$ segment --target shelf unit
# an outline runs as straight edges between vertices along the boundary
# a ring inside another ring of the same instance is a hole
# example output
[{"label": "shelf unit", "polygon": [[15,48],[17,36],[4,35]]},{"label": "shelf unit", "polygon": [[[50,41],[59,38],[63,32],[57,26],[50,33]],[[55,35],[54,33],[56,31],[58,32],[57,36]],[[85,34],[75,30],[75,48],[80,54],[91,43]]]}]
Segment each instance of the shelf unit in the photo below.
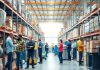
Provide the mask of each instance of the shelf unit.
[{"label": "shelf unit", "polygon": [[[87,67],[88,65],[89,64],[87,63],[92,62],[93,67],[92,65],[91,68],[90,66],[91,70],[95,68],[96,69],[100,69],[100,67],[98,67],[98,66],[100,62],[98,62],[98,59],[100,56],[98,53],[99,52],[96,47],[97,45],[100,46],[99,42],[98,44],[95,44],[95,47],[93,44],[95,40],[96,42],[96,43],[100,41],[100,4],[99,6],[100,2],[99,0],[97,0],[98,6],[92,10],[92,6],[94,5],[90,5],[89,8],[89,13],[85,14],[87,12],[86,7],[84,10],[86,10],[86,11],[83,15],[82,18],[70,23],[70,25],[74,24],[74,25],[68,28],[67,27],[66,33],[64,33],[63,35],[59,36],[58,40],[59,39],[61,39],[59,38],[63,39],[63,36],[66,34],[66,39],[68,39],[72,40],[72,44],[73,42],[73,40],[78,40],[80,37],[83,39],[84,49],[84,63]],[[76,30],[74,29],[78,29],[77,32],[77,36],[74,36],[76,33],[72,31]],[[91,3],[95,1],[96,0],[89,0],[90,2]],[[91,62],[91,58],[88,57],[91,56],[92,57],[92,61]],[[94,66],[94,62],[96,62],[95,64]],[[93,56],[97,55],[96,56],[96,57]],[[87,0],[83,0],[85,1]],[[96,48],[93,48],[94,47]]]},{"label": "shelf unit", "polygon": [[[12,28],[10,29],[5,26],[1,26],[0,29],[0,33],[3,39],[2,38],[3,42],[1,43],[0,44],[3,44],[3,49],[5,49],[4,46],[5,48],[5,43],[6,35],[7,33],[11,33],[12,32],[14,36],[18,36],[18,34],[22,34],[22,35],[26,43],[27,41],[28,40],[30,36],[34,38],[34,40],[37,40],[37,42],[40,37],[38,36],[42,36],[42,37],[44,41],[44,36],[43,35],[39,33],[38,29],[37,29],[30,24],[32,23],[27,21],[29,20],[27,19],[20,13],[6,0],[0,0],[0,8],[4,10],[6,12],[6,16],[10,16],[12,19]],[[26,30],[27,30],[26,35],[24,34],[22,33],[24,32],[20,33],[18,29],[19,29],[19,25],[18,27],[19,24],[23,26],[24,27],[26,27],[25,31]],[[4,52],[3,59],[3,67],[5,67],[5,54]],[[15,26],[13,25],[14,23],[15,22],[16,27],[15,32],[13,27]],[[35,38],[36,37],[38,38]]]},{"label": "shelf unit", "polygon": [[[99,29],[95,31],[89,32],[87,34],[83,34],[78,36],[78,37],[67,38],[67,36],[69,32],[73,31],[75,28],[78,28],[79,29],[82,24],[85,24],[85,21],[87,21],[87,22],[96,17],[95,16],[97,16],[100,15],[99,12],[100,12],[100,8],[96,8],[92,12],[85,15],[82,19],[77,22],[77,21],[76,24],[66,31],[67,32],[62,34],[62,35],[59,36],[59,39],[62,38],[66,34],[66,39],[71,39],[71,40],[78,39],[79,37],[83,37],[84,38],[84,37],[95,36],[95,35],[99,35],[100,34],[100,30]],[[98,23],[99,28],[100,27],[100,23]],[[99,19],[98,22],[100,21]],[[99,18],[99,17],[98,18]],[[79,32],[79,31],[78,32]],[[79,34],[80,34],[80,33]]]}]

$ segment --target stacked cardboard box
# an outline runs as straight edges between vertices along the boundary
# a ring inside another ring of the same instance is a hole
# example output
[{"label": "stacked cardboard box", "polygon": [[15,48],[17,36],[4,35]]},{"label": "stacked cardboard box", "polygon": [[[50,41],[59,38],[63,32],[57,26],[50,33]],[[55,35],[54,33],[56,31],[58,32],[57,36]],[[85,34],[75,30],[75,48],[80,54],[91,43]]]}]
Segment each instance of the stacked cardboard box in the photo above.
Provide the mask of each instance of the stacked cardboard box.
[{"label": "stacked cardboard box", "polygon": [[11,16],[7,16],[6,21],[6,25],[7,29],[12,29],[12,17]]},{"label": "stacked cardboard box", "polygon": [[100,41],[98,40],[94,40],[90,41],[90,52],[92,53],[96,53],[100,50],[98,49],[100,46]]},{"label": "stacked cardboard box", "polygon": [[73,31],[73,37],[78,37],[78,28],[75,28]]},{"label": "stacked cardboard box", "polygon": [[20,24],[18,25],[19,29],[18,27],[18,32],[21,34],[23,34],[24,29],[23,31],[24,28],[22,24]]}]

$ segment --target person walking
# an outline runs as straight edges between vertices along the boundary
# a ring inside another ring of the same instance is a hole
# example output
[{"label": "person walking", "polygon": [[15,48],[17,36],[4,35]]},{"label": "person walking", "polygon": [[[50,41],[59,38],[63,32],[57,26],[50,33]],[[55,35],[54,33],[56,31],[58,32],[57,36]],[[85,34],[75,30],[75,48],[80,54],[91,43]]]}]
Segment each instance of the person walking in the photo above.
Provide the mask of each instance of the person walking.
[{"label": "person walking", "polygon": [[48,57],[49,47],[48,43],[46,43],[45,46],[46,57]]},{"label": "person walking", "polygon": [[42,54],[43,42],[42,44],[41,39],[39,39],[39,43],[38,52],[40,60],[39,64],[42,64],[42,60],[43,62],[42,58]]},{"label": "person walking", "polygon": [[84,48],[81,37],[77,42],[79,55],[79,65],[82,65],[82,60],[83,56]]},{"label": "person walking", "polygon": [[58,54],[60,63],[63,63],[63,56],[62,58],[63,51],[63,42],[64,41],[60,40],[59,47],[59,56]]},{"label": "person walking", "polygon": [[31,57],[32,63],[32,68],[36,68],[34,66],[34,54],[35,42],[31,39],[33,39],[32,36],[27,44],[27,65],[26,69],[29,68],[29,61]]},{"label": "person walking", "polygon": [[8,70],[12,70],[12,65],[13,57],[13,53],[14,49],[12,48],[14,48],[13,39],[13,34],[9,33],[11,34],[8,34],[6,41],[6,48],[7,58],[6,69]]},{"label": "person walking", "polygon": [[68,60],[71,60],[71,40],[69,40],[66,42],[68,55]]},{"label": "person walking", "polygon": [[24,40],[23,42],[22,35],[19,35],[18,37],[16,50],[16,57],[17,55],[16,64],[17,70],[20,70],[20,65],[21,67],[22,69],[23,67],[22,58],[21,57],[23,56],[22,53],[25,47]]}]

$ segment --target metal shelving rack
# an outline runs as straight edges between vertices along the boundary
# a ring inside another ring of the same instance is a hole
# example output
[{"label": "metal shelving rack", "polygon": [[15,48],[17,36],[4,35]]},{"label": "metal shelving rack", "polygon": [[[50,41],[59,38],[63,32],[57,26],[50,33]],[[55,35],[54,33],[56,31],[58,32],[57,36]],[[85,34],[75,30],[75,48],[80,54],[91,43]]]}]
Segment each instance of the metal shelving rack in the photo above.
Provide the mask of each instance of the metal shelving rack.
[{"label": "metal shelving rack", "polygon": [[[82,19],[77,22],[73,22],[75,23],[72,27],[67,29],[66,33],[63,33],[60,37],[59,35],[59,38],[62,38],[64,34],[66,34],[66,37],[68,33],[72,31],[76,28],[79,28],[77,29],[81,30],[79,29],[81,25],[86,23],[83,22],[88,21],[92,19],[96,16],[99,16],[100,15],[99,10],[100,12],[100,8],[99,7],[97,8],[93,11],[85,15]],[[71,40],[75,39],[79,39],[77,38],[81,37],[85,38],[83,37],[88,37],[98,35],[100,34],[100,31],[98,29],[97,31],[89,32],[88,34],[78,35],[80,36],[79,37],[75,37],[73,38],[74,37],[70,38]],[[98,21],[100,21],[99,19]],[[72,24],[71,22],[70,24]],[[91,1],[90,2],[91,4]],[[91,9],[91,8],[90,7],[90,9]],[[98,23],[98,25],[99,25],[99,24]],[[80,33],[79,32],[79,34],[80,34]]]},{"label": "metal shelving rack", "polygon": [[[11,16],[13,20],[12,23],[15,22],[16,22],[16,31],[17,32],[13,31],[13,23],[12,25],[12,29],[11,30],[7,30],[4,24],[4,29],[0,29],[0,32],[4,33],[3,34],[3,47],[5,53],[5,41],[6,37],[6,35],[5,37],[6,33],[14,32],[13,33],[13,35],[18,36],[19,32],[18,34],[18,26],[19,22],[24,26],[28,27],[27,28],[28,30],[28,28],[34,32],[35,33],[36,33],[37,36],[41,36],[41,34],[35,29],[34,28],[31,24],[30,26],[30,22],[27,22],[27,19],[20,14],[22,13],[18,13],[17,10],[14,9],[13,6],[10,5],[9,2],[8,2],[5,0],[0,0],[0,8],[4,10],[7,14],[7,16]],[[3,70],[5,69],[5,54],[4,52],[3,57]],[[24,39],[27,40],[29,39],[28,33],[29,33],[27,29],[27,35],[23,35],[22,33]],[[33,35],[34,35],[35,34],[33,34]]]}]

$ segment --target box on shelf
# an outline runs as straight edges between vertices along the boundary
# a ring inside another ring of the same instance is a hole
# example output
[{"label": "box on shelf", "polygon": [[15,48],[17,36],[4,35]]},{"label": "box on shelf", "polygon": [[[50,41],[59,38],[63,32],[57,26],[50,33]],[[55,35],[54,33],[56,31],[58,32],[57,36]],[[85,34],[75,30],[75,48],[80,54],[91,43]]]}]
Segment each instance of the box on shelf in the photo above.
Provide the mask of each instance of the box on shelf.
[{"label": "box on shelf", "polygon": [[89,33],[89,23],[88,21],[85,25],[85,33]]},{"label": "box on shelf", "polygon": [[90,46],[90,42],[86,42],[88,43],[86,44],[87,50],[85,51],[89,52]]},{"label": "box on shelf", "polygon": [[95,30],[99,30],[98,18],[98,16],[94,18],[94,26]]},{"label": "box on shelf", "polygon": [[16,26],[17,28],[15,21],[13,24],[13,31],[17,32],[16,31]]},{"label": "box on shelf", "polygon": [[90,53],[98,53],[99,51],[99,49],[97,48],[90,48]]},{"label": "box on shelf", "polygon": [[25,25],[23,28],[24,31],[23,32],[24,35],[27,35],[27,27]]},{"label": "box on shelf", "polygon": [[17,10],[20,14],[22,10],[21,9],[21,2],[18,0],[17,3]]},{"label": "box on shelf", "polygon": [[24,25],[20,24],[17,26],[19,27],[18,32],[22,34],[24,30],[23,31],[23,26]]},{"label": "box on shelf", "polygon": [[13,0],[5,0],[10,3],[11,7],[13,3],[12,4]]},{"label": "box on shelf", "polygon": [[98,6],[99,5],[95,4],[92,6],[92,11],[94,11]]},{"label": "box on shelf", "polygon": [[17,0],[13,0],[13,6],[16,11],[17,9]]},{"label": "box on shelf", "polygon": [[73,37],[78,37],[78,28],[75,28],[73,31]]},{"label": "box on shelf", "polygon": [[4,10],[0,9],[0,26],[3,26],[5,24],[6,18],[6,12]]},{"label": "box on shelf", "polygon": [[11,16],[7,16],[6,21],[6,26],[7,28],[12,29],[12,17]]},{"label": "box on shelf", "polygon": [[90,41],[90,48],[98,48],[99,44],[100,46],[100,41],[98,40],[94,40]]}]

